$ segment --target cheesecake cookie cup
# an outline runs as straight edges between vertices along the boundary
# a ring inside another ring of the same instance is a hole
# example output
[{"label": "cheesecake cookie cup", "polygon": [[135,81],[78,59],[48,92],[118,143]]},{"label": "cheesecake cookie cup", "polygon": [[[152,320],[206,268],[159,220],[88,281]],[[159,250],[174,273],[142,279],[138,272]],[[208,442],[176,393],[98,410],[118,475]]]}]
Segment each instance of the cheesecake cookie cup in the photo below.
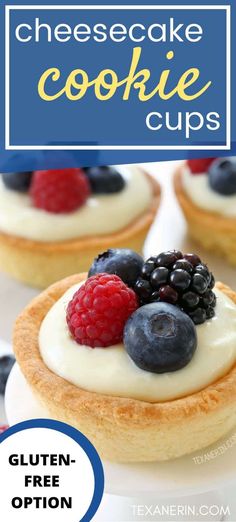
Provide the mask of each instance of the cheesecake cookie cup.
[{"label": "cheesecake cookie cup", "polygon": [[228,260],[231,264],[236,265],[236,163],[235,158],[225,158],[223,159],[191,160],[183,164],[177,171],[174,177],[174,182],[175,192],[178,200],[186,219],[190,236],[197,242],[212,253],[221,255]]},{"label": "cheesecake cookie cup", "polygon": [[214,277],[197,256],[173,251],[153,256],[143,264],[138,255],[125,251],[111,251],[96,258],[91,268],[88,279],[85,273],[74,275],[54,284],[34,299],[17,319],[14,332],[14,350],[21,369],[34,394],[47,409],[52,418],[66,422],[80,430],[90,439],[104,459],[120,462],[162,461],[182,456],[206,447],[224,436],[236,423],[236,293],[222,283],[214,284]]},{"label": "cheesecake cookie cup", "polygon": [[[154,179],[141,169],[127,166],[118,170],[106,167],[86,170],[76,169],[64,171],[44,171],[33,173],[19,173],[21,181],[20,188],[18,179],[11,178],[14,174],[5,174],[5,180],[0,179],[0,268],[22,282],[35,287],[43,288],[68,275],[86,270],[96,255],[109,247],[129,247],[141,252],[146,237],[158,209],[161,191],[159,185]],[[31,175],[26,184],[23,183],[25,174]]]}]

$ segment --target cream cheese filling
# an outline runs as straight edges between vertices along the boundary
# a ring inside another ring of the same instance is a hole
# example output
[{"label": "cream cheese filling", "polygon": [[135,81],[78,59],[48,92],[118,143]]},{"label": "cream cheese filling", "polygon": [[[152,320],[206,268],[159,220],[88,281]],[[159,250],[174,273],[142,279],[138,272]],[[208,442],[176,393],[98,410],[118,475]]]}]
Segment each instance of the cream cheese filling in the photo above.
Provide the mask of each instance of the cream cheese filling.
[{"label": "cream cheese filling", "polygon": [[39,335],[39,346],[42,357],[48,368],[59,376],[79,387],[89,391],[114,396],[130,398],[151,402],[156,402],[176,399],[198,391],[209,385],[227,373],[236,361],[236,305],[222,292],[217,289],[215,291],[217,297],[216,314],[214,318],[197,327],[198,345],[195,353],[190,363],[181,370],[162,374],[156,374],[139,369],[130,358],[122,344],[106,348],[94,348],[78,345],[71,337],[67,326],[65,311],[68,303],[81,284],[72,287],[59,299],[49,311],[42,322]]}]

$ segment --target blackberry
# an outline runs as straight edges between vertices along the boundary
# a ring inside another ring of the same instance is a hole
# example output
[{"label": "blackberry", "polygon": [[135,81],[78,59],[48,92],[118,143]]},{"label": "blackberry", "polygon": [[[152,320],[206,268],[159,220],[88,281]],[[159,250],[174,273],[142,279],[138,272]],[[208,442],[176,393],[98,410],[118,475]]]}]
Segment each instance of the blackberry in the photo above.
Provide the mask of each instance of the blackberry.
[{"label": "blackberry", "polygon": [[181,252],[172,250],[149,258],[143,265],[140,275],[136,281],[134,289],[139,297],[141,305],[156,302],[166,302],[177,306],[191,318],[195,324],[201,324],[215,315],[216,297],[213,291],[215,280],[213,275],[197,255],[193,253],[183,254]]}]

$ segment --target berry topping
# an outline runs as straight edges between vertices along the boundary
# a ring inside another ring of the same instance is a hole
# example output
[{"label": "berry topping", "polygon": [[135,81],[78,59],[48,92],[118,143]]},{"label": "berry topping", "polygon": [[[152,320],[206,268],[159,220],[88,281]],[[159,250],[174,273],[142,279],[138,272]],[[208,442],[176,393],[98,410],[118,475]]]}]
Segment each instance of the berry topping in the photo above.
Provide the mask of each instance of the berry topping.
[{"label": "berry topping", "polygon": [[236,194],[236,158],[230,157],[232,158],[224,158],[216,160],[211,166],[209,170],[209,178],[208,178],[210,186],[214,191],[222,195],[227,196],[231,195]]},{"label": "berry topping", "polygon": [[116,275],[103,274],[99,274],[89,278],[79,289],[74,295],[67,308],[67,322],[70,332],[77,343],[94,347],[107,347],[122,342],[124,326],[127,320],[130,316],[139,306],[138,299],[134,291],[125,285],[123,281]]},{"label": "berry topping", "polygon": [[30,189],[30,194],[35,207],[54,213],[68,213],[73,211],[82,206],[86,201],[91,192],[88,180],[83,171],[79,169],[66,169],[60,170],[37,171],[34,173]]},{"label": "berry topping", "polygon": [[216,304],[215,294],[212,292],[215,282],[213,274],[209,272],[208,268],[197,255],[192,253],[184,254],[178,251],[169,251],[159,254],[158,256],[149,258],[143,265],[141,273],[136,282],[134,289],[139,297],[141,304],[145,304],[160,301],[169,303],[177,306],[190,316],[195,324],[199,324],[214,316],[214,308]]},{"label": "berry topping", "polygon": [[129,318],[125,326],[124,333],[124,345],[129,355],[138,367],[144,370],[156,373],[172,372],[180,369],[187,365],[192,358],[197,346],[197,338],[196,329],[190,318],[178,308],[168,303],[153,303],[141,307]]},{"label": "berry topping", "polygon": [[191,159],[187,161],[187,164],[193,175],[194,174],[199,174],[207,172],[210,166],[213,162],[216,159],[214,158],[203,158],[199,159]]},{"label": "berry topping", "polygon": [[142,267],[144,262],[142,257],[131,249],[110,249],[105,252],[99,255],[94,261],[88,273],[88,278],[98,273],[102,273],[115,274],[119,276],[127,285],[132,287],[135,283],[137,279],[141,272]]},{"label": "berry topping", "polygon": [[5,356],[0,357],[0,394],[4,395],[7,380],[13,366],[15,362],[15,359],[11,356],[7,355],[3,355]]},{"label": "berry topping", "polygon": [[100,166],[94,167],[87,168],[85,172],[90,182],[92,188],[92,192],[96,194],[106,194],[119,192],[124,189],[125,185],[125,181],[123,177],[114,167],[104,166]]},{"label": "berry topping", "polygon": [[2,174],[2,178],[5,185],[8,189],[14,190],[20,192],[27,192],[30,186],[31,181],[33,173],[31,172],[14,172],[12,173],[6,173]]}]

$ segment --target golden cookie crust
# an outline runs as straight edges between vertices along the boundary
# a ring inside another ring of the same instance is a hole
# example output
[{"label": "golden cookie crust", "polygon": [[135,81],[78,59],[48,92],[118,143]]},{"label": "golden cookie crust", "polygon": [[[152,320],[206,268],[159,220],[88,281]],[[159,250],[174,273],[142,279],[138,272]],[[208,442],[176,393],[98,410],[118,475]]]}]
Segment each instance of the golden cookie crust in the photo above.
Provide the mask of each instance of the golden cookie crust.
[{"label": "golden cookie crust", "polygon": [[34,241],[10,235],[0,232],[0,269],[8,273],[17,279],[33,287],[44,288],[56,281],[74,273],[82,272],[88,269],[95,257],[101,252],[109,248],[130,248],[141,253],[146,236],[153,221],[160,203],[161,191],[159,184],[154,178],[145,172],[152,187],[153,195],[151,204],[149,209],[142,214],[126,227],[116,233],[103,235],[89,236],[66,241],[48,242],[44,242]]},{"label": "golden cookie crust", "polygon": [[184,189],[182,179],[183,167],[180,167],[176,172],[174,178],[174,186],[176,195],[183,212],[187,221],[189,230],[191,237],[208,250],[214,253],[222,255],[232,264],[236,266],[236,218],[231,218],[225,217],[217,213],[204,210],[199,207],[189,198]]},{"label": "golden cookie crust", "polygon": [[[236,423],[236,364],[225,376],[201,391],[179,399],[160,403],[150,403],[143,401],[100,394],[83,390],[60,377],[47,368],[40,354],[38,342],[39,329],[42,321],[50,308],[71,286],[80,282],[86,278],[86,274],[78,274],[67,278],[51,286],[37,297],[25,308],[16,321],[13,342],[17,360],[24,375],[32,390],[49,412],[52,418],[66,422],[79,429],[93,442],[102,457],[119,462],[151,461],[171,459],[203,448],[214,442],[227,433]],[[236,293],[222,283],[217,283],[217,287],[236,303]]]}]

